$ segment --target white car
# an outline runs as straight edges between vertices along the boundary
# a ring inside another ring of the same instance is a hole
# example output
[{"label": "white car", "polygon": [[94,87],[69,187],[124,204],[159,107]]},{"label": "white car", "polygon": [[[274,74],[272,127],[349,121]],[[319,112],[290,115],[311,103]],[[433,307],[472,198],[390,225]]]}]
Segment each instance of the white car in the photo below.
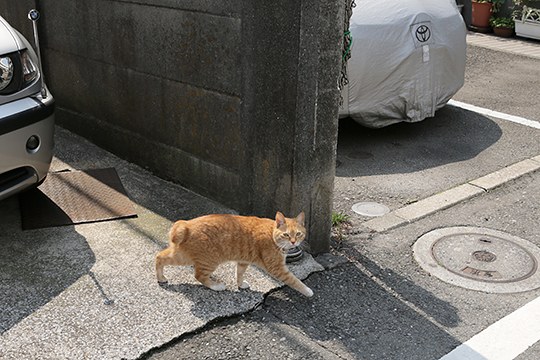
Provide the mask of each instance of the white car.
[{"label": "white car", "polygon": [[400,122],[415,122],[434,116],[435,111],[444,106],[451,97],[463,86],[466,56],[466,26],[454,0],[357,0],[350,22],[349,30],[352,37],[351,57],[347,65],[348,84],[342,89],[343,104],[340,110],[340,118],[349,116],[362,125],[377,128]]},{"label": "white car", "polygon": [[42,81],[39,59],[29,42],[4,19],[0,16],[0,200],[33,186],[40,184],[45,178],[48,172],[52,158],[53,150],[54,118],[54,99]]}]

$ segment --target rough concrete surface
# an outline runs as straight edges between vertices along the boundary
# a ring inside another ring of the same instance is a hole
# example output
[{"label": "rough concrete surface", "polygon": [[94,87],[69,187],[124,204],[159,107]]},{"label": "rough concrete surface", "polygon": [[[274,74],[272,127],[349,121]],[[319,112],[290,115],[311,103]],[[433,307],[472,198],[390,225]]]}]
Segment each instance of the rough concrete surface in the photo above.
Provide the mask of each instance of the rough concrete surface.
[{"label": "rough concrete surface", "polygon": [[[212,320],[249,311],[262,302],[267,292],[281,285],[257,269],[249,268],[246,277],[252,289],[239,291],[234,287],[235,271],[232,264],[217,269],[216,276],[226,282],[228,290],[218,293],[207,289],[197,283],[190,268],[165,268],[170,284],[161,288],[156,282],[154,270],[154,255],[167,245],[166,234],[172,221],[208,213],[231,213],[231,210],[171,183],[161,180],[144,170],[117,158],[67,131],[57,128],[56,139],[56,154],[51,170],[80,169],[115,167],[130,197],[136,205],[138,218],[28,231],[21,231],[17,198],[11,198],[0,203],[0,264],[0,359],[105,359],[136,358],[145,352],[184,334],[196,330]],[[301,262],[289,266],[301,279],[323,268],[307,255]],[[296,301],[303,297],[299,294],[295,294]]]}]

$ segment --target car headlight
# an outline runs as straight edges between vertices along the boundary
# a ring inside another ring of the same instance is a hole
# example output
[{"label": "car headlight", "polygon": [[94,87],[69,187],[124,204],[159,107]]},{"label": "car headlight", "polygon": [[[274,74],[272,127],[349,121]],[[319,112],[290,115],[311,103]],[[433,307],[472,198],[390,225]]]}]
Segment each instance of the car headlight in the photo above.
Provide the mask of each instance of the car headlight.
[{"label": "car headlight", "polygon": [[6,88],[11,82],[13,78],[13,68],[14,70],[13,62],[10,57],[0,57],[0,91]]},{"label": "car headlight", "polygon": [[39,77],[39,72],[36,59],[31,57],[29,50],[23,50],[21,51],[15,52],[3,55],[0,56],[0,95],[7,95],[15,93],[24,89],[34,83]]},{"label": "car headlight", "polygon": [[39,72],[37,67],[32,60],[27,50],[21,52],[21,61],[23,73],[23,87],[33,82],[39,76]]}]

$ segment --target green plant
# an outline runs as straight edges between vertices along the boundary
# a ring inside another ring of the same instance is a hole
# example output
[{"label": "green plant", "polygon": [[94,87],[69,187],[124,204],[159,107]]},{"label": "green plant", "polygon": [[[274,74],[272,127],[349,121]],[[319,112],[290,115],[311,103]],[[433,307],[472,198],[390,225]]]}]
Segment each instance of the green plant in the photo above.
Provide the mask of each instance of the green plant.
[{"label": "green plant", "polygon": [[332,225],[333,227],[337,227],[344,223],[348,222],[349,218],[349,217],[347,214],[332,212]]},{"label": "green plant", "polygon": [[490,17],[489,22],[490,26],[494,28],[509,28],[513,29],[515,25],[514,21],[512,18],[502,17]]},{"label": "green plant", "polygon": [[513,3],[514,5],[512,15],[513,19],[520,20],[524,17],[534,21],[540,21],[540,0],[514,0]]},{"label": "green plant", "polygon": [[334,249],[339,249],[342,247],[343,243],[347,236],[347,232],[351,225],[349,221],[349,216],[346,214],[336,212],[332,212],[332,235],[333,245],[332,245]]},{"label": "green plant", "polygon": [[518,6],[526,6],[534,8],[540,8],[540,0],[514,0],[513,3]]}]

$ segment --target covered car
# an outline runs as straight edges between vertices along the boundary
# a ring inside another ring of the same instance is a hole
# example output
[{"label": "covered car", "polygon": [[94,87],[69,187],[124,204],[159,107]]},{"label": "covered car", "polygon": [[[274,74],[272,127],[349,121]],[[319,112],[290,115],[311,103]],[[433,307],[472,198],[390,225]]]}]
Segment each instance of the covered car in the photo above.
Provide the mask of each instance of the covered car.
[{"label": "covered car", "polygon": [[0,200],[33,186],[37,185],[45,179],[51,163],[53,148],[54,118],[54,99],[42,81],[42,76],[38,57],[28,41],[4,19],[0,16]]},{"label": "covered car", "polygon": [[352,38],[351,57],[347,65],[348,83],[342,89],[343,104],[340,109],[340,118],[349,116],[362,125],[375,128],[382,127],[399,122],[416,122],[433,116],[436,110],[444,106],[463,85],[466,59],[466,26],[454,0],[389,0],[385,1],[369,0],[357,0],[350,22],[350,31]]}]

